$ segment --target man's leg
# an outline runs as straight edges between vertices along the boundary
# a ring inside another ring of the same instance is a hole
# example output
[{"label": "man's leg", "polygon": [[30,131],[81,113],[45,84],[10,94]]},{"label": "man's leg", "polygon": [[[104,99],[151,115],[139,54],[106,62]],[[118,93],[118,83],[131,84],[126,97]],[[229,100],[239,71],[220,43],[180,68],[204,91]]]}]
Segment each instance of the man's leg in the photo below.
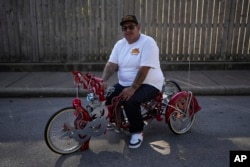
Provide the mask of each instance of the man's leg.
[{"label": "man's leg", "polygon": [[109,96],[106,98],[106,105],[112,104],[111,103],[113,98],[119,95],[125,87],[121,85],[118,83],[113,86],[115,89],[113,93]]},{"label": "man's leg", "polygon": [[[124,87],[118,83],[112,86],[116,89],[114,89],[114,93],[113,91],[107,98],[106,96],[106,105],[110,105],[112,103],[112,99],[120,94],[125,87]],[[115,127],[111,125],[113,124],[108,123],[107,128],[107,129],[111,130],[112,129],[113,131],[114,128]]]},{"label": "man's leg", "polygon": [[141,115],[140,106],[143,102],[150,100],[154,98],[158,95],[159,91],[159,90],[154,87],[150,85],[142,84],[139,89],[137,89],[135,93],[129,100],[124,102],[124,108],[126,112],[128,119],[130,123],[130,133],[139,133],[143,131],[144,124],[143,119]]}]

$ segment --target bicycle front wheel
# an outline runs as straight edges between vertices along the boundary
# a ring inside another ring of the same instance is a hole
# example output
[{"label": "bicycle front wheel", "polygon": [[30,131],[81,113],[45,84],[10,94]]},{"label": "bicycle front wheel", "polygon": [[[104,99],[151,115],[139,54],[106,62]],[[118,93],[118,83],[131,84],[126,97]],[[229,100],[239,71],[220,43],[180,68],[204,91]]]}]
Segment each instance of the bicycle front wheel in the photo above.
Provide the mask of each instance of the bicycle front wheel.
[{"label": "bicycle front wheel", "polygon": [[175,106],[174,107],[175,110],[170,114],[169,119],[169,123],[168,123],[170,130],[176,134],[183,134],[189,131],[193,124],[195,119],[194,102],[192,98],[188,95],[186,94],[182,94],[182,96],[179,96],[175,101],[173,105],[169,107]]},{"label": "bicycle front wheel", "polygon": [[81,145],[80,143],[73,138],[68,135],[66,135],[70,130],[75,128],[74,123],[76,116],[73,114],[77,111],[72,107],[68,107],[60,110],[53,115],[52,116],[49,120],[46,126],[44,135],[46,143],[51,150],[56,153],[63,154],[69,154],[75,152],[80,149]]},{"label": "bicycle front wheel", "polygon": [[185,118],[181,116],[177,116],[180,114],[177,112],[178,111],[174,112],[170,115],[170,123],[168,124],[172,132],[176,134],[183,134],[189,131],[192,126],[195,119],[195,114],[189,117],[185,117]]}]

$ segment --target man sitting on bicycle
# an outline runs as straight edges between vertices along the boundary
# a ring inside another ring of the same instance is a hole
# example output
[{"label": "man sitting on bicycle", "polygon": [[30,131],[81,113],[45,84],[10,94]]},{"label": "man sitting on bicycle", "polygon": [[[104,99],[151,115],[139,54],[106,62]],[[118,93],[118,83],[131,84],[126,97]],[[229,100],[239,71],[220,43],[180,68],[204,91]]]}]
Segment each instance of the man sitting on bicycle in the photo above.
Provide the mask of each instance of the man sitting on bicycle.
[{"label": "man sitting on bicycle", "polygon": [[129,144],[129,148],[139,148],[143,140],[143,132],[144,124],[143,119],[141,115],[140,108],[140,104],[144,102],[152,99],[156,97],[161,89],[163,84],[164,80],[163,74],[160,67],[159,56],[159,49],[154,39],[153,38],[143,34],[140,32],[141,26],[134,15],[127,15],[122,18],[120,23],[121,27],[124,37],[115,44],[109,59],[105,66],[102,78],[105,84],[113,73],[117,71],[118,75],[119,82],[114,85],[115,90],[111,96],[107,97],[107,104],[110,104],[113,97],[120,95],[124,101],[123,105],[130,124],[129,131],[132,135]]}]

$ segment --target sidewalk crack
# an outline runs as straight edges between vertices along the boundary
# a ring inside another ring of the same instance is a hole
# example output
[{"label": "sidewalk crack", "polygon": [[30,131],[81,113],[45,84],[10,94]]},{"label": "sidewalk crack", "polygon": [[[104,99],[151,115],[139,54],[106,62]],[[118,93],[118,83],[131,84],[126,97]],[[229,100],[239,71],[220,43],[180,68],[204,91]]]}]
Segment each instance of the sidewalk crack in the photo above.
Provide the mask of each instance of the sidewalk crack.
[{"label": "sidewalk crack", "polygon": [[[212,79],[214,78],[209,76],[211,75],[206,75],[208,74],[204,72],[200,72],[209,79],[214,82],[218,85],[222,86],[219,82],[214,79]],[[224,87],[224,86],[223,85],[223,87]]]},{"label": "sidewalk crack", "polygon": [[7,85],[6,84],[6,88],[7,88],[13,85],[21,80],[29,75],[31,72],[29,72],[27,73],[16,80],[11,83]]}]

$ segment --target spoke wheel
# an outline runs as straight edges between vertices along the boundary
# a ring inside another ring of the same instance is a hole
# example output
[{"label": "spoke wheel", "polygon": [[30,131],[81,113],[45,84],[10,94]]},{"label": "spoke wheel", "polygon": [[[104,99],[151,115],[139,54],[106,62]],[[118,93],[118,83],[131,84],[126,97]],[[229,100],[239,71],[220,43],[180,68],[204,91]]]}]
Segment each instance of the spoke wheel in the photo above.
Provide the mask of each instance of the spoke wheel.
[{"label": "spoke wheel", "polygon": [[189,131],[192,126],[195,119],[195,113],[193,109],[193,99],[189,99],[191,98],[188,96],[182,95],[184,96],[181,96],[176,100],[174,105],[175,109],[175,111],[170,114],[169,119],[169,123],[168,123],[170,130],[176,134],[183,134]]},{"label": "spoke wheel", "polygon": [[46,143],[50,149],[54,152],[61,154],[69,154],[74,152],[78,150],[81,146],[81,144],[73,138],[65,134],[68,134],[71,130],[75,128],[74,123],[76,116],[73,114],[77,111],[72,107],[68,108],[65,108],[60,110],[53,115],[49,120],[46,126],[44,134]]},{"label": "spoke wheel", "polygon": [[181,91],[181,89],[179,85],[175,82],[170,80],[166,80],[165,83],[165,84],[162,91],[163,92],[163,96],[166,96],[167,101],[168,101],[170,100],[172,96]]}]

